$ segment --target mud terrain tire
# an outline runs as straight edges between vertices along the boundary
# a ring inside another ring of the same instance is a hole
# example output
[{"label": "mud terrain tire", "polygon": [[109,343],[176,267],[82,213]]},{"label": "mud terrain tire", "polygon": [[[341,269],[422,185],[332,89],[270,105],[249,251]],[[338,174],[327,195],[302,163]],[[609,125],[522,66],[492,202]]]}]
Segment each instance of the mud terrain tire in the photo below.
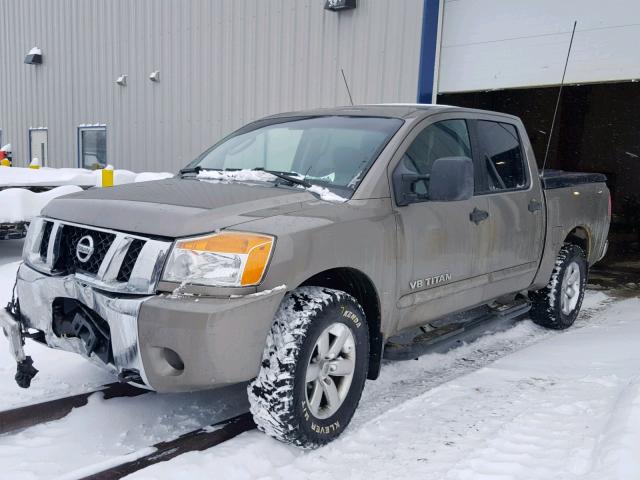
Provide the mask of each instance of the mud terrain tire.
[{"label": "mud terrain tire", "polygon": [[[319,287],[301,287],[287,294],[281,304],[267,339],[260,370],[257,377],[247,386],[251,412],[259,430],[279,440],[304,448],[315,448],[331,441],[341,434],[349,423],[358,405],[367,375],[369,350],[368,329],[363,309],[353,297],[342,291]],[[322,401],[316,400],[317,388]],[[343,375],[346,370],[353,373]],[[342,337],[346,338],[340,347]]]},{"label": "mud terrain tire", "polygon": [[544,288],[531,294],[532,302],[531,317],[534,322],[547,328],[560,330],[568,328],[574,323],[579,313],[584,296],[588,270],[585,253],[579,246],[571,244],[564,244],[557,257],[555,266],[548,285]]}]

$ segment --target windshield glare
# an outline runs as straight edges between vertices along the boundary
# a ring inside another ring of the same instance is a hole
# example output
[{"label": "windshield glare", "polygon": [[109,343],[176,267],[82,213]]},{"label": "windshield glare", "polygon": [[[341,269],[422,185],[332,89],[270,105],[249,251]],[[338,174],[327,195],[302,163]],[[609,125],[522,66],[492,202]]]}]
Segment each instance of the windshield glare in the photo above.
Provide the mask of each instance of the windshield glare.
[{"label": "windshield glare", "polygon": [[261,169],[301,175],[310,183],[342,191],[353,191],[380,152],[402,124],[402,120],[389,118],[368,117],[324,116],[312,117],[277,118],[253,123],[229,136],[204,153],[188,166],[220,170]]}]

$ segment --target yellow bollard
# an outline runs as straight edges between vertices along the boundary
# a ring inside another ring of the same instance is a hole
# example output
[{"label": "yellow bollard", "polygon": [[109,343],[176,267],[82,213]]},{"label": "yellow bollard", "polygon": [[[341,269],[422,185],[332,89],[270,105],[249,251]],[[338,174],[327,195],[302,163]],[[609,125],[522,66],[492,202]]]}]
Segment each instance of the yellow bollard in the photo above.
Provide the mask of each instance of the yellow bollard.
[{"label": "yellow bollard", "polygon": [[0,166],[7,167],[11,167],[11,163],[8,158],[4,158],[0,160]]},{"label": "yellow bollard", "polygon": [[101,185],[103,187],[112,187],[114,184],[114,170],[105,168],[101,170],[101,176],[102,180]]},{"label": "yellow bollard", "polygon": [[29,165],[29,168],[34,169],[40,169],[41,167],[41,163],[39,158],[35,157],[34,157]]}]

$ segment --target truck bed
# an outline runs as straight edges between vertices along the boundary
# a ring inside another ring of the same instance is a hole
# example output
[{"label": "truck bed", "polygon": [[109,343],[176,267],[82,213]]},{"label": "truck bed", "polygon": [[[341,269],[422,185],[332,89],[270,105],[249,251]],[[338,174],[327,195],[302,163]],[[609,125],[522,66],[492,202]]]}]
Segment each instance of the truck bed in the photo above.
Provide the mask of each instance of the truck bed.
[{"label": "truck bed", "polygon": [[560,170],[551,170],[545,169],[541,179],[543,187],[546,190],[569,187],[591,183],[606,183],[606,177],[604,174],[596,173],[567,172]]}]

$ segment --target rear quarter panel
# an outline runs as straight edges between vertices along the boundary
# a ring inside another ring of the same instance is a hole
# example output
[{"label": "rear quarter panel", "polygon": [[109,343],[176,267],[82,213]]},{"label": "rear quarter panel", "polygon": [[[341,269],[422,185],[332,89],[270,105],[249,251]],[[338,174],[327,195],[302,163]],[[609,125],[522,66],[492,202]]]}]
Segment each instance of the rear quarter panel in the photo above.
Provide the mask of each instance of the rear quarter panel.
[{"label": "rear quarter panel", "polygon": [[566,238],[574,229],[579,227],[586,230],[588,237],[588,246],[587,259],[590,266],[600,259],[608,236],[609,224],[608,205],[609,191],[605,183],[591,183],[574,186],[544,190],[546,200],[547,218],[547,233],[544,252],[539,271],[535,279],[535,288],[542,288],[548,283],[559,251]]}]

